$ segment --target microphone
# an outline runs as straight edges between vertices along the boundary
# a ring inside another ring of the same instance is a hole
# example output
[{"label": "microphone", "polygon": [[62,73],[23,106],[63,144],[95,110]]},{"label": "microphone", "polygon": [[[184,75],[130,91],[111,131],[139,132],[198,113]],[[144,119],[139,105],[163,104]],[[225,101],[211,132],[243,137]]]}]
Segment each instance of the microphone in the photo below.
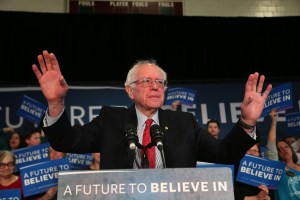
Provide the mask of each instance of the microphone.
[{"label": "microphone", "polygon": [[135,150],[137,146],[138,140],[138,138],[136,130],[134,125],[132,124],[126,124],[124,129],[125,133],[125,140],[128,145],[129,145],[129,149],[131,150]]},{"label": "microphone", "polygon": [[150,133],[152,144],[157,147],[160,151],[163,149],[163,144],[165,139],[165,135],[164,134],[161,130],[160,126],[157,124],[153,124],[150,128]]}]

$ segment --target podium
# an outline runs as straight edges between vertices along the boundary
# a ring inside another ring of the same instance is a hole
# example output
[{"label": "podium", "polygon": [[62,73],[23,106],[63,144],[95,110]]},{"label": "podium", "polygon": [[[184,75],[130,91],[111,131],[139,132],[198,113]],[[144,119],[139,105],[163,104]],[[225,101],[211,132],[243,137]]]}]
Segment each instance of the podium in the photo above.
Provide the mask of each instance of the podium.
[{"label": "podium", "polygon": [[154,169],[141,169],[119,170],[95,170],[73,171],[67,171],[59,172],[58,185],[58,199],[81,199],[89,200],[93,199],[110,200],[116,199],[121,200],[153,200],[183,200],[181,199],[196,200],[202,199],[209,200],[230,200],[234,199],[232,171],[231,167],[206,167],[202,168],[176,168]]}]

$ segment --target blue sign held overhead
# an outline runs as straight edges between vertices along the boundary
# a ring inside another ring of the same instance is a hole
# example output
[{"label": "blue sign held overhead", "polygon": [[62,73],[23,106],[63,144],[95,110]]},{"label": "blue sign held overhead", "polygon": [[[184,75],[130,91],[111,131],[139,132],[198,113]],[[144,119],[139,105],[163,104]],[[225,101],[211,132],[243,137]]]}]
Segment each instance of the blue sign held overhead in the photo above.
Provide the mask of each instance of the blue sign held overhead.
[{"label": "blue sign held overhead", "polygon": [[166,96],[165,105],[172,105],[173,102],[178,101],[182,104],[192,105],[194,103],[197,92],[194,90],[193,90],[186,88],[171,88],[173,89],[168,89],[167,92]]},{"label": "blue sign held overhead", "polygon": [[288,134],[299,134],[300,132],[300,112],[295,112],[293,113],[287,113],[286,115],[286,119],[287,129]]},{"label": "blue sign held overhead", "polygon": [[282,110],[286,110],[292,108],[293,108],[292,88],[292,84],[290,83],[284,83],[286,84],[282,84],[272,89],[267,98],[265,103],[264,108],[260,117],[261,118],[267,116],[272,110],[276,110],[278,112]]},{"label": "blue sign held overhead", "polygon": [[39,124],[47,108],[47,106],[43,104],[28,96],[24,95],[19,108],[17,111],[17,115],[29,121]]}]

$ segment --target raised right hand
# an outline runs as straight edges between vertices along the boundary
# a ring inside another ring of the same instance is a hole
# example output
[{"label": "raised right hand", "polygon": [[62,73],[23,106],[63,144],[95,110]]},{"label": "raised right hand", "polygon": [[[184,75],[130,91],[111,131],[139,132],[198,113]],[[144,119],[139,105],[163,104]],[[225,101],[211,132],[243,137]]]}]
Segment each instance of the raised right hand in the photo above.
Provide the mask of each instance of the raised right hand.
[{"label": "raised right hand", "polygon": [[59,115],[64,108],[64,99],[67,93],[68,85],[61,73],[58,61],[53,53],[48,53],[48,50],[43,50],[42,55],[38,55],[37,58],[39,63],[39,67],[35,64],[32,65],[32,69],[36,76],[38,80],[43,93],[48,102],[48,113],[51,117],[55,117]]}]

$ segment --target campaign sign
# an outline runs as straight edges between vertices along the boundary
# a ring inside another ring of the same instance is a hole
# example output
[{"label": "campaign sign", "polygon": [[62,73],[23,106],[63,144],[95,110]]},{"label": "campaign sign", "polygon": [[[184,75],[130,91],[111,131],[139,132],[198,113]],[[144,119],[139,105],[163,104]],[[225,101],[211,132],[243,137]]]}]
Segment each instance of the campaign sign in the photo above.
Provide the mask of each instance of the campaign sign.
[{"label": "campaign sign", "polygon": [[165,105],[172,105],[173,102],[178,101],[182,104],[192,105],[194,102],[196,95],[197,92],[194,90],[186,88],[171,88],[173,89],[168,89],[167,92],[165,103]]},{"label": "campaign sign", "polygon": [[58,185],[58,172],[68,170],[70,170],[70,166],[69,162],[67,158],[62,158],[64,159],[51,160],[45,161],[47,162],[38,163],[20,168],[20,173],[21,175],[23,188],[24,192],[24,196],[26,197],[45,192],[49,189]]},{"label": "campaign sign", "polygon": [[300,112],[297,112],[293,113],[287,113],[286,116],[287,130],[288,134],[299,134],[300,132]]},{"label": "campaign sign", "polygon": [[87,169],[92,163],[93,159],[93,157],[91,153],[81,154],[71,153],[67,153],[66,156],[69,160],[72,171],[73,170]]},{"label": "campaign sign", "polygon": [[282,162],[278,161],[275,161],[258,157],[250,155],[245,155],[243,159],[240,162],[240,163],[236,180],[256,187],[262,184],[266,185],[269,189],[277,189],[279,181],[280,181],[282,174],[285,170],[285,166]]},{"label": "campaign sign", "polygon": [[30,165],[36,163],[45,161],[49,159],[48,154],[49,143],[44,143],[39,145],[18,149],[13,151],[14,155],[15,155],[16,165],[17,170],[19,170],[21,167]]},{"label": "campaign sign", "polygon": [[20,200],[21,198],[21,190],[19,189],[7,189],[5,190],[0,190],[0,200]]},{"label": "campaign sign", "polygon": [[260,118],[267,116],[271,111],[272,110],[276,110],[277,112],[283,110],[289,109],[293,107],[292,90],[292,84],[290,83],[284,83],[286,84],[282,84],[272,89],[267,98],[265,103],[264,108],[261,114]]},{"label": "campaign sign", "polygon": [[58,199],[70,200],[74,200],[78,199],[82,200],[99,199],[103,200],[120,199],[126,199],[165,200],[183,199],[196,200],[202,199],[209,200],[213,200],[217,199],[230,200],[234,199],[233,189],[232,174],[231,170],[227,167],[214,168],[210,167],[200,168],[175,168],[153,169],[135,169],[113,170],[91,170],[59,172],[58,189]]},{"label": "campaign sign", "polygon": [[24,95],[19,108],[17,111],[17,115],[37,124],[40,123],[41,119],[43,116],[47,108],[47,106],[26,95]]}]

